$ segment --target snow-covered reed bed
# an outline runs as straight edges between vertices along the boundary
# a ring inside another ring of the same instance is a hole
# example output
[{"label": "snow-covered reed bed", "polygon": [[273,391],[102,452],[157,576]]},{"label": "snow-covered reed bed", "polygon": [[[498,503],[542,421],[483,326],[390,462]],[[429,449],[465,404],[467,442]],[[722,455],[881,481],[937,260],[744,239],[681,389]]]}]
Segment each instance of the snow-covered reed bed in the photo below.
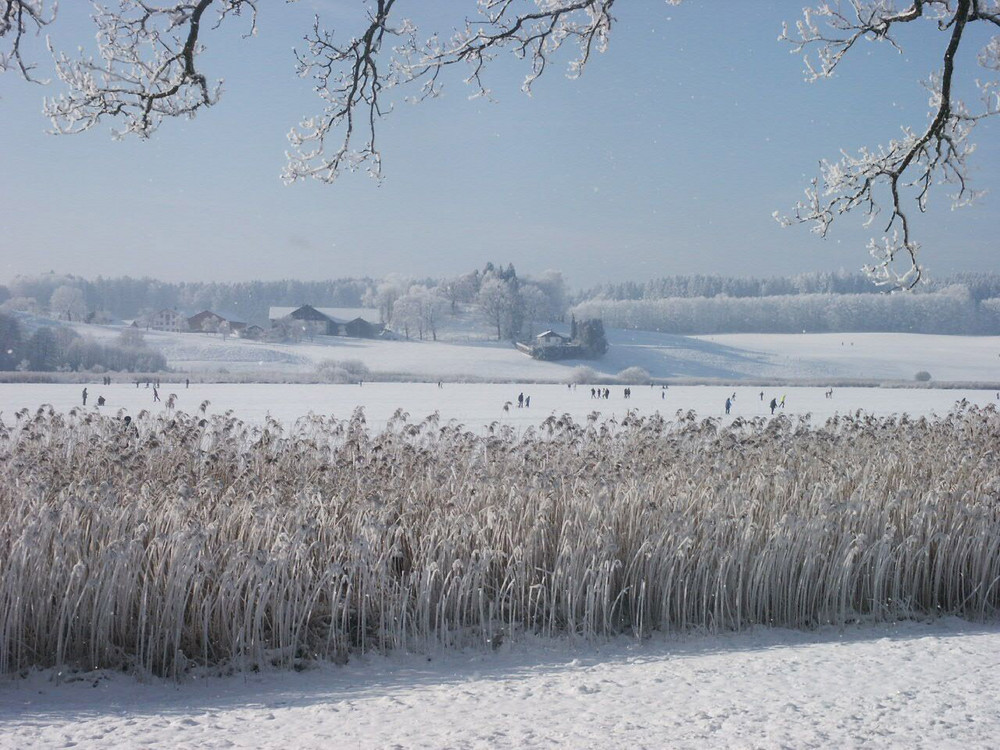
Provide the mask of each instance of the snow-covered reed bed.
[{"label": "snow-covered reed bed", "polygon": [[941,419],[834,418],[820,429],[782,417],[723,426],[712,420],[626,417],[621,423],[552,418],[521,437],[500,426],[484,437],[433,417],[414,424],[401,412],[379,433],[366,428],[362,413],[347,421],[308,416],[289,430],[274,422],[252,427],[229,415],[143,414],[132,423],[90,412],[23,411],[0,429],[0,673],[32,666],[119,667],[176,675],[195,665],[294,666],[312,658],[340,659],[352,651],[496,643],[520,632],[590,636],[661,629],[738,628],[756,624],[797,627],[942,613],[981,617],[996,613],[1000,597],[1000,414],[990,407],[960,409]]}]

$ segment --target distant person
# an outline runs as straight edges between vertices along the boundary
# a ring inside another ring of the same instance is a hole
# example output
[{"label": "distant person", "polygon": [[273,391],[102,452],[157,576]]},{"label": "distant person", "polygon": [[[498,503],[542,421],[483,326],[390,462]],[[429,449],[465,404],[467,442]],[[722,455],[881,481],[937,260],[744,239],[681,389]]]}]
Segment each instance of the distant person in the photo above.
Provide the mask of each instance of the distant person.
[{"label": "distant person", "polygon": [[604,398],[607,399],[610,397],[610,389],[605,387],[604,392]]},{"label": "distant person", "polygon": [[161,400],[159,396],[157,387],[153,386],[153,399],[154,403],[156,402],[160,402]]},{"label": "distant person", "polygon": [[772,398],[769,405],[770,407],[771,414],[773,415],[777,406],[777,400],[774,398]]},{"label": "distant person", "polygon": [[134,424],[131,416],[126,415],[124,418],[124,431],[127,435],[132,436],[138,436],[138,431],[135,424]]},{"label": "distant person", "polygon": [[185,381],[185,387],[186,389],[189,388],[190,383],[189,378],[186,378]]},{"label": "distant person", "polygon": [[525,397],[525,400],[524,404],[525,408],[529,408],[530,406],[530,395]]},{"label": "distant person", "polygon": [[524,396],[523,392],[520,392],[517,401],[518,408],[522,408],[524,405]]},{"label": "distant person", "polygon": [[783,394],[780,402],[780,406],[783,410],[785,407],[786,395],[784,394]]},{"label": "distant person", "polygon": [[86,387],[85,387],[82,392],[82,406],[86,406],[88,395],[88,391]]},{"label": "distant person", "polygon": [[105,398],[103,395],[98,397],[97,401],[97,405],[100,407],[105,405],[106,401],[105,402]]},{"label": "distant person", "polygon": [[728,416],[730,413],[732,402],[731,398],[727,398],[725,404],[725,412]]},{"label": "distant person", "polygon": [[762,402],[764,399],[764,393],[762,390],[759,394],[760,401]]},{"label": "distant person", "polygon": [[594,387],[593,386],[590,390],[592,399],[596,398],[596,391]]}]

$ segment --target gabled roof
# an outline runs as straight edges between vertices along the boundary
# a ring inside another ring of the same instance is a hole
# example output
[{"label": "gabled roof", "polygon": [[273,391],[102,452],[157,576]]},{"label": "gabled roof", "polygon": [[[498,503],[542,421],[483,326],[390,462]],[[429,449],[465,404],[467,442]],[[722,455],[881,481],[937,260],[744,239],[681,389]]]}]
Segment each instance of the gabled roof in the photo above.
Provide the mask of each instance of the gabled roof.
[{"label": "gabled roof", "polygon": [[189,324],[189,325],[196,326],[203,324],[205,320],[213,319],[214,320],[225,321],[224,317],[208,310],[205,310],[187,319]]},{"label": "gabled roof", "polygon": [[535,336],[538,338],[543,338],[556,337],[563,340],[569,340],[569,337],[563,335],[558,333],[551,330],[547,330]]},{"label": "gabled roof", "polygon": [[343,324],[360,318],[371,323],[377,323],[380,317],[378,310],[367,308],[343,308],[321,307],[317,308],[310,305],[304,305],[300,307],[269,307],[269,320],[275,321],[291,316],[294,312],[296,319],[305,320],[328,320],[335,323]]}]

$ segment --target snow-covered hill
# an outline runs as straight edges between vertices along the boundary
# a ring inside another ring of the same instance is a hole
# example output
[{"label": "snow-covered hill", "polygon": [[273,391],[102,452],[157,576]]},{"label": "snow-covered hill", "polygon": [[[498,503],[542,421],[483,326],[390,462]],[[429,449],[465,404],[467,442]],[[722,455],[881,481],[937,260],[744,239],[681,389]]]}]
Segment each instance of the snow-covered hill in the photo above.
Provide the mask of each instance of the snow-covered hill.
[{"label": "snow-covered hill", "polygon": [[[852,380],[912,380],[918,371],[928,371],[935,380],[988,383],[1000,382],[1000,337],[984,337],[878,333],[830,334],[742,334],[690,337],[628,330],[608,330],[610,350],[601,360],[542,362],[531,359],[507,343],[473,337],[474,327],[441,341],[393,341],[327,337],[291,344],[245,341],[213,334],[146,332],[146,343],[164,354],[175,371],[217,373],[312,374],[323,360],[358,360],[379,377],[410,378],[420,380],[533,381],[566,382],[578,367],[587,366],[599,374],[612,376],[629,367],[642,367],[651,377],[701,380],[752,381],[809,379],[833,382]],[[118,336],[120,328],[78,325],[79,332],[103,338]]]}]

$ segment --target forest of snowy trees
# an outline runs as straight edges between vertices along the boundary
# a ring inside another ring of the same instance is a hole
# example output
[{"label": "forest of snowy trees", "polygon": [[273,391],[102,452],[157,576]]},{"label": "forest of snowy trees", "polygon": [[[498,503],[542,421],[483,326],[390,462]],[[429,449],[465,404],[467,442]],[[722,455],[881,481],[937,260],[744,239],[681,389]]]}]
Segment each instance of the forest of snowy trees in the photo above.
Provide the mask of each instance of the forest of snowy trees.
[{"label": "forest of snowy trees", "polygon": [[976,301],[965,286],[955,285],[938,292],[890,294],[807,294],[758,297],[679,297],[626,300],[594,299],[575,305],[570,312],[577,316],[602,318],[608,327],[655,331],[676,334],[860,332],[895,332],[941,334],[1000,334],[1000,296]]}]

